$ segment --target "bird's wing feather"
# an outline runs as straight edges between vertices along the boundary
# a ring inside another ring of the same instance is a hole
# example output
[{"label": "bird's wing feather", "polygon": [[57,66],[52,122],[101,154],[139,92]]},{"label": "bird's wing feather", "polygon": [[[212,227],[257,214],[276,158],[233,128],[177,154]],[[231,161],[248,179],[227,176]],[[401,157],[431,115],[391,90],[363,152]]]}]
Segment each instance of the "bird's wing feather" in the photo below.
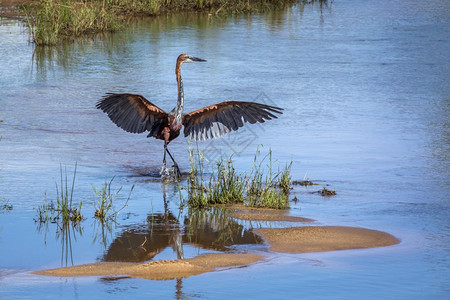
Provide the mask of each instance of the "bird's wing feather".
[{"label": "bird's wing feather", "polygon": [[167,123],[168,114],[140,95],[130,94],[118,94],[108,93],[97,103],[96,107],[106,113],[113,122],[119,127],[128,132],[135,133],[141,133],[146,131],[150,131],[149,136],[155,136],[164,124]]},{"label": "bird's wing feather", "polygon": [[220,137],[243,126],[245,122],[253,124],[257,122],[262,123],[266,120],[277,118],[276,114],[282,114],[282,108],[252,102],[234,101],[227,101],[205,107],[187,114],[183,115],[184,135],[197,140],[203,140]]}]

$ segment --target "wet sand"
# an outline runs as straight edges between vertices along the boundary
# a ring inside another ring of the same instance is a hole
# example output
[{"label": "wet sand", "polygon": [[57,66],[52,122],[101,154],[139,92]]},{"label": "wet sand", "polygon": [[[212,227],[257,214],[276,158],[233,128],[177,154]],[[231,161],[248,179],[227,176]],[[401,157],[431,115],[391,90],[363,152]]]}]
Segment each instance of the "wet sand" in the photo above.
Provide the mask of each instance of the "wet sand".
[{"label": "wet sand", "polygon": [[354,249],[370,248],[388,246],[396,244],[400,242],[397,238],[387,233],[369,229],[353,227],[335,226],[310,226],[306,227],[283,228],[277,229],[258,229],[257,233],[262,236],[267,243],[269,243],[271,251],[285,253],[296,253],[319,252]]},{"label": "wet sand", "polygon": [[168,260],[154,261],[142,264],[138,263],[98,263],[46,270],[34,272],[34,274],[53,276],[69,277],[74,276],[102,276],[125,275],[132,277],[157,280],[166,280],[187,277],[213,271],[217,268],[226,267],[230,267],[247,265],[258,261],[264,257],[253,254],[206,254],[194,258],[182,260]]}]

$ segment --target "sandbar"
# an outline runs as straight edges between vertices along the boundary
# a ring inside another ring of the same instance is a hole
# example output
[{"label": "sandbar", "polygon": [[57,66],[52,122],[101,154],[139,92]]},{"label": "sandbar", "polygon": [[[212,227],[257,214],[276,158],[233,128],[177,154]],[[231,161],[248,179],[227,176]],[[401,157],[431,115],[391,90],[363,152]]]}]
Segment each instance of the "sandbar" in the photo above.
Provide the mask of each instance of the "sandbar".
[{"label": "sandbar", "polygon": [[342,250],[381,247],[397,244],[401,241],[389,234],[384,232],[368,229],[355,227],[335,226],[302,226],[304,227],[282,228],[271,229],[267,228],[259,229],[256,231],[270,246],[271,251],[283,253],[296,253],[319,252]]},{"label": "sandbar", "polygon": [[231,267],[247,265],[261,260],[263,256],[254,254],[242,253],[225,253],[221,254],[207,254],[188,259],[180,260],[161,260],[142,263],[105,262],[52,269],[33,272],[35,274],[51,276],[67,277],[78,276],[108,276],[123,275],[147,279],[158,280],[168,280],[178,278],[183,278],[204,273],[213,271],[218,268],[227,267]]}]

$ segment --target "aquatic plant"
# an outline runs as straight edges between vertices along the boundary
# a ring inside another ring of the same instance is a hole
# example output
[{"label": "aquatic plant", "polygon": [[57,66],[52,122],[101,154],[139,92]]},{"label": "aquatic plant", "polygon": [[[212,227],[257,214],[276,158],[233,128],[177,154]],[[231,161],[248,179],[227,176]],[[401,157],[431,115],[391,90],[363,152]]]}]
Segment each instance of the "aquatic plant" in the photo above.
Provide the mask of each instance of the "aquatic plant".
[{"label": "aquatic plant", "polygon": [[93,187],[95,195],[97,199],[95,206],[95,211],[94,216],[101,221],[110,220],[115,220],[115,219],[120,211],[127,206],[127,204],[131,196],[131,194],[134,188],[134,185],[132,185],[129,195],[124,204],[120,209],[116,210],[114,209],[113,202],[115,201],[122,189],[122,186],[116,191],[112,191],[111,187],[114,177],[108,182],[105,182],[100,190],[98,190],[94,187]]},{"label": "aquatic plant", "polygon": [[[271,149],[269,152],[258,164],[259,148],[255,155],[251,174],[254,174],[250,181],[249,189],[247,193],[248,205],[254,207],[264,207],[280,209],[286,208],[290,205],[288,200],[290,189],[290,182],[291,180],[290,173],[292,162],[282,170],[275,173],[273,173],[273,162]],[[267,175],[263,175],[267,172],[262,168],[262,165],[266,160],[268,156]]]},{"label": "aquatic plant", "polygon": [[281,173],[279,182],[279,186],[282,191],[285,195],[289,195],[291,187],[291,180],[292,180],[290,175],[292,164],[292,160],[289,165],[284,168]]},{"label": "aquatic plant", "polygon": [[318,191],[319,194],[323,196],[331,196],[336,195],[336,191],[334,190],[330,190],[325,187],[323,187],[323,189]]},{"label": "aquatic plant", "polygon": [[63,266],[65,261],[65,266],[69,265],[68,264],[69,258],[73,266],[72,243],[72,239],[76,240],[77,234],[82,236],[82,227],[80,226],[80,222],[63,221],[59,216],[59,214],[53,202],[48,203],[46,196],[44,199],[45,202],[36,209],[38,213],[37,218],[34,219],[38,226],[37,230],[40,232],[43,231],[44,233],[44,243],[46,243],[47,234],[49,227],[49,223],[53,223],[56,227],[56,231],[55,235],[57,240],[60,240],[61,244],[61,266]]},{"label": "aquatic plant", "polygon": [[47,197],[47,193],[44,193],[44,203],[36,208],[37,212],[37,217],[33,220],[40,225],[38,225],[38,230],[40,231],[45,227],[45,233],[47,232],[49,223],[54,223],[56,226],[56,238],[61,240],[61,265],[65,264],[67,267],[69,258],[73,266],[72,245],[71,247],[72,239],[76,239],[76,234],[82,235],[82,228],[80,224],[84,218],[81,213],[82,204],[81,200],[77,206],[74,206],[73,197],[75,182],[77,167],[77,163],[75,166],[72,180],[72,184],[70,187],[66,169],[60,165],[60,183],[56,182],[56,204],[55,206],[54,201],[48,202]]},{"label": "aquatic plant", "polygon": [[292,181],[292,185],[308,186],[317,185],[317,184],[312,182],[311,180],[307,179],[305,180],[294,180]]},{"label": "aquatic plant", "polygon": [[190,169],[190,173],[187,180],[188,184],[188,199],[187,204],[191,207],[198,207],[200,208],[208,206],[208,196],[207,198],[208,189],[205,183],[203,178],[203,174],[204,164],[205,158],[202,153],[197,150],[197,154],[194,154],[193,150],[189,144]]},{"label": "aquatic plant", "polygon": [[56,207],[55,211],[57,212],[58,216],[62,218],[63,223],[66,223],[70,221],[75,222],[79,222],[84,218],[81,214],[82,202],[80,201],[77,208],[73,206],[73,194],[75,182],[77,167],[77,162],[75,165],[72,182],[72,187],[71,185],[69,194],[69,188],[67,174],[67,169],[64,169],[64,175],[61,164],[60,167],[60,179],[61,187],[56,182]]},{"label": "aquatic plant", "polygon": [[216,164],[216,169],[210,178],[209,187],[209,204],[215,204],[241,203],[244,201],[245,185],[245,177],[237,173],[233,164],[232,155],[227,159],[221,158]]},{"label": "aquatic plant", "polygon": [[36,222],[44,223],[48,222],[57,223],[59,220],[63,223],[68,223],[72,222],[76,223],[82,221],[83,217],[81,213],[82,204],[81,200],[77,207],[73,206],[73,195],[77,168],[77,164],[75,164],[74,172],[72,181],[72,185],[70,188],[69,186],[67,174],[67,169],[63,170],[60,164],[60,186],[56,181],[56,207],[53,202],[48,203],[46,193],[44,195],[44,204],[37,207],[37,218],[34,218]]},{"label": "aquatic plant", "polygon": [[[9,200],[5,199],[4,197],[0,197],[0,213],[2,212],[9,211],[13,209],[13,205],[11,204],[10,204]],[[1,136],[0,138],[1,140]]]},{"label": "aquatic plant", "polygon": [[[193,149],[189,147],[191,170],[188,180],[188,205],[191,207],[204,207],[216,204],[225,204],[242,203],[253,207],[286,208],[290,205],[288,199],[290,188],[290,175],[291,163],[281,171],[273,172],[272,152],[271,151],[260,161],[258,160],[259,148],[255,155],[253,166],[249,174],[236,172],[233,162],[232,154],[229,158],[220,158],[215,164],[212,173],[207,181],[204,180],[204,156],[197,150],[197,154],[193,154]],[[267,170],[262,167],[263,163],[269,156],[269,162]]]},{"label": "aquatic plant", "polygon": [[55,207],[53,203],[53,202],[48,203],[46,195],[46,193],[44,193],[44,204],[40,205],[36,208],[37,212],[37,218],[34,218],[35,222],[43,223],[52,222],[50,223],[55,223],[57,219],[56,220],[56,216],[54,216],[55,211]]}]

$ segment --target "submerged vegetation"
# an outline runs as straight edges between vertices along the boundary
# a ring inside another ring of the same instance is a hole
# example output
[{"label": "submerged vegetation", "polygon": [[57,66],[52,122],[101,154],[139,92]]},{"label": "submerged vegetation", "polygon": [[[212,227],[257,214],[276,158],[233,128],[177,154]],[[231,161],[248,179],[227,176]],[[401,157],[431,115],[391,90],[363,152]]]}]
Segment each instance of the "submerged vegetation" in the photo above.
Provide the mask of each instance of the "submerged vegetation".
[{"label": "submerged vegetation", "polygon": [[[259,149],[255,154],[253,166],[249,174],[236,172],[233,162],[233,157],[219,159],[212,173],[207,180],[205,179],[204,168],[205,159],[201,152],[194,153],[190,148],[190,158],[191,170],[188,179],[188,206],[200,208],[216,204],[244,204],[253,207],[263,207],[281,209],[289,207],[290,173],[291,163],[282,170],[273,171],[273,164],[271,151],[263,158],[259,161]],[[267,168],[263,167],[263,163],[267,163]]]},{"label": "submerged vegetation", "polygon": [[77,0],[43,0],[39,1],[31,1],[29,5],[22,6],[33,41],[38,45],[54,45],[64,39],[77,37],[83,35],[104,32],[111,32],[119,30],[125,26],[132,16],[154,16],[170,12],[181,12],[191,11],[204,12],[212,15],[236,13],[243,13],[260,12],[287,7],[297,3],[308,4],[318,2],[322,4],[328,2],[324,0],[206,0],[93,0],[89,1]]}]

